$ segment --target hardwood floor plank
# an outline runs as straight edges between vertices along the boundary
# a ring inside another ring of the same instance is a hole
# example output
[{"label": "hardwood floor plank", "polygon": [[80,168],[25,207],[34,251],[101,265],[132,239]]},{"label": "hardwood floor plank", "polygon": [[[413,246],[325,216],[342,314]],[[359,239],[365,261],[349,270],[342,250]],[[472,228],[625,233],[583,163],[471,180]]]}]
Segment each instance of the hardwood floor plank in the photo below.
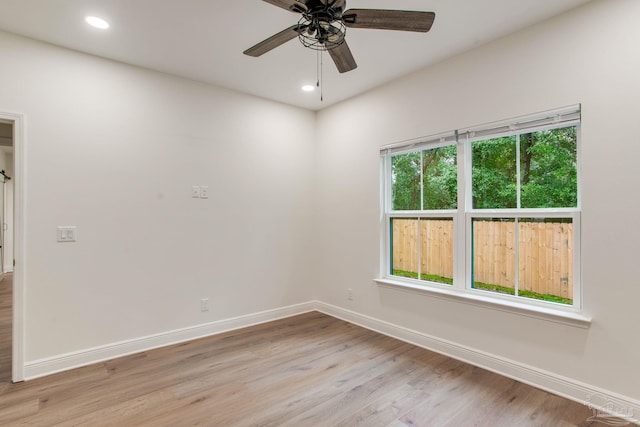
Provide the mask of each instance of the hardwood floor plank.
[{"label": "hardwood floor plank", "polygon": [[11,381],[12,368],[11,364],[12,356],[12,329],[13,285],[12,274],[5,274],[0,281],[0,384]]},{"label": "hardwood floor plank", "polygon": [[335,424],[336,427],[350,427],[354,426],[371,427],[387,426],[395,421],[408,412],[415,406],[419,404],[428,398],[429,394],[422,390],[417,390],[408,384],[404,384],[388,393],[382,395],[376,400],[344,418]]},{"label": "hardwood floor plank", "polygon": [[[0,426],[262,426],[372,426],[404,427],[409,426],[596,426],[600,424],[587,420],[592,412],[586,407],[518,382],[319,313],[314,312],[129,356],[19,384],[10,384],[6,376],[0,382]],[[0,312],[6,295],[6,289],[0,290]],[[0,320],[10,320],[5,308],[0,314]],[[0,343],[6,343],[10,338],[0,336]],[[11,329],[0,323],[0,332]]]}]

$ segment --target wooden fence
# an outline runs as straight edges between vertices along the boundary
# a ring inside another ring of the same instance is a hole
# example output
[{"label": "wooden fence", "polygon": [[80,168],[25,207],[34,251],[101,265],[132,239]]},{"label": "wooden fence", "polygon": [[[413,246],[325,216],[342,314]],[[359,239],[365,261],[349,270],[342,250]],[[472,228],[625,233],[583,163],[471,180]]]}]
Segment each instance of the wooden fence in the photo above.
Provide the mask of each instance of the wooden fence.
[{"label": "wooden fence", "polygon": [[[453,278],[453,220],[433,220],[419,220],[421,229],[420,234],[422,238],[420,251],[422,255],[420,273],[441,276],[447,278]],[[393,268],[413,273],[418,273],[418,219],[393,219]]]},{"label": "wooden fence", "polygon": [[[519,289],[569,298],[573,296],[573,223],[552,223],[518,222],[518,252],[515,243],[515,222],[491,221],[475,221],[473,226],[474,230],[474,281],[513,288],[515,284],[516,253],[518,257]],[[424,219],[420,221],[416,219],[393,219],[393,269],[416,273],[418,269],[418,222],[421,229],[420,267],[421,273],[440,276],[447,278],[453,278],[453,221],[449,219],[444,220]]]}]

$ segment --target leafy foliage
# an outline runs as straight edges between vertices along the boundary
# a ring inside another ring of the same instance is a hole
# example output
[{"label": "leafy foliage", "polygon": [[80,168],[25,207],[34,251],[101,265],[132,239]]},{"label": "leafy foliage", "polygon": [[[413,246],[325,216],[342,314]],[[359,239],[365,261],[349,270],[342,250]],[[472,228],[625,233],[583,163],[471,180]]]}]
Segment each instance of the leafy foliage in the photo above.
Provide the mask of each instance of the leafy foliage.
[{"label": "leafy foliage", "polygon": [[423,206],[424,210],[457,209],[457,155],[455,146],[447,146],[423,151],[423,191],[424,195]]},{"label": "leafy foliage", "polygon": [[421,152],[415,152],[392,157],[392,168],[393,190],[392,201],[394,210],[419,210],[421,202],[420,173],[421,165]]},{"label": "leafy foliage", "polygon": [[393,190],[392,201],[394,210],[420,210],[422,205],[422,209],[428,210],[447,209],[455,209],[457,205],[457,162],[455,146],[446,146],[412,153],[397,155],[392,158],[392,168]]},{"label": "leafy foliage", "polygon": [[[519,172],[520,208],[552,208],[577,206],[576,127],[568,127],[524,134],[520,135],[520,159],[517,158],[517,136],[502,137],[472,142],[472,189],[473,207],[477,209],[501,209],[518,207],[518,168]],[[457,166],[456,147],[453,145],[393,156],[392,160],[393,210],[424,210],[455,209],[457,205]]]},{"label": "leafy foliage", "polygon": [[523,208],[544,208],[573,207],[577,206],[576,127],[558,129],[527,134],[521,136],[521,168],[522,172],[521,203]]},{"label": "leafy foliage", "polygon": [[472,148],[472,183],[473,207],[479,209],[517,208],[517,195],[516,142],[516,137],[506,137],[474,142]]},{"label": "leafy foliage", "polygon": [[576,130],[575,126],[524,134],[520,135],[520,158],[518,163],[516,147],[517,139],[513,137],[498,138],[474,142],[472,148],[473,207],[479,209],[517,208],[518,186],[518,165],[520,169],[520,208],[552,208],[577,206]]}]

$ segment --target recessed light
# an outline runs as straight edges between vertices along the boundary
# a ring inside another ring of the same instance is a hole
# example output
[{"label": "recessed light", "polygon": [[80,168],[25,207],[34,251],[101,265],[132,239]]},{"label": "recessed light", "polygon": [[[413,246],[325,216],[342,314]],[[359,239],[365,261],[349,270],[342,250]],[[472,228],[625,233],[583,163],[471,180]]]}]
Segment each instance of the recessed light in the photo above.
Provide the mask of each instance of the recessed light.
[{"label": "recessed light", "polygon": [[302,90],[306,92],[310,92],[314,91],[316,87],[313,85],[304,85],[303,87],[302,85]]},{"label": "recessed light", "polygon": [[109,27],[109,23],[103,19],[98,17],[93,16],[89,16],[85,18],[85,20],[88,24],[95,28],[102,29],[108,29]]}]

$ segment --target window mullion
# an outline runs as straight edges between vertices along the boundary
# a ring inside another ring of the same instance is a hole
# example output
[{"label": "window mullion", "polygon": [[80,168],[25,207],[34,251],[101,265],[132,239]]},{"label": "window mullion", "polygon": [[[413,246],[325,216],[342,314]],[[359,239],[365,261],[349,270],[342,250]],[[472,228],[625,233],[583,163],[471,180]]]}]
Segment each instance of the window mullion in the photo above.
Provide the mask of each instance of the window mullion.
[{"label": "window mullion", "polygon": [[422,264],[422,226],[421,221],[422,223],[422,217],[417,218],[417,228],[418,226],[417,234],[418,238],[417,247],[418,253],[417,266],[417,270],[418,280],[422,280],[422,274],[421,270]]},{"label": "window mullion", "polygon": [[521,209],[521,166],[520,162],[521,156],[521,151],[520,153],[521,148],[520,139],[521,135],[517,133],[516,138],[516,181],[517,209]]},{"label": "window mullion", "polygon": [[455,258],[454,259],[454,271],[456,276],[454,278],[454,286],[460,289],[464,289],[467,287],[468,277],[467,273],[469,270],[467,266],[469,261],[467,254],[467,247],[469,239],[467,229],[467,217],[466,213],[471,207],[470,203],[471,201],[471,156],[470,143],[458,141],[457,145],[458,173],[458,196],[457,200],[458,206],[455,226],[454,247]]},{"label": "window mullion", "polygon": [[519,240],[520,242],[519,235],[519,218],[516,216],[514,224],[515,228],[514,232],[515,258],[514,287],[515,295],[519,297],[519,281],[520,277],[519,273],[520,269],[520,249]]},{"label": "window mullion", "polygon": [[[417,247],[418,253],[417,266],[417,270],[418,280],[421,280],[422,276],[421,274],[422,260],[422,223],[422,218],[418,216],[417,223],[418,228],[417,233],[418,238]],[[424,158],[425,154],[423,150],[420,153],[420,210],[424,210]]]},{"label": "window mullion", "polygon": [[380,268],[382,277],[390,274],[392,262],[392,247],[391,216],[389,213],[392,209],[392,189],[393,185],[392,180],[391,156],[383,156],[381,167],[382,169],[381,183],[382,187],[381,195],[383,199],[381,205],[384,214],[380,216],[381,226],[381,242],[383,242],[380,246]]},{"label": "window mullion", "polygon": [[[516,138],[516,186],[517,206],[517,210],[521,209],[521,158],[521,135],[517,133]],[[515,265],[514,278],[514,290],[515,296],[519,296],[519,221],[519,217],[516,216],[514,226],[515,226],[514,235],[515,260],[514,261]]]},{"label": "window mullion", "polygon": [[420,153],[420,210],[424,210],[424,153],[422,150]]}]

